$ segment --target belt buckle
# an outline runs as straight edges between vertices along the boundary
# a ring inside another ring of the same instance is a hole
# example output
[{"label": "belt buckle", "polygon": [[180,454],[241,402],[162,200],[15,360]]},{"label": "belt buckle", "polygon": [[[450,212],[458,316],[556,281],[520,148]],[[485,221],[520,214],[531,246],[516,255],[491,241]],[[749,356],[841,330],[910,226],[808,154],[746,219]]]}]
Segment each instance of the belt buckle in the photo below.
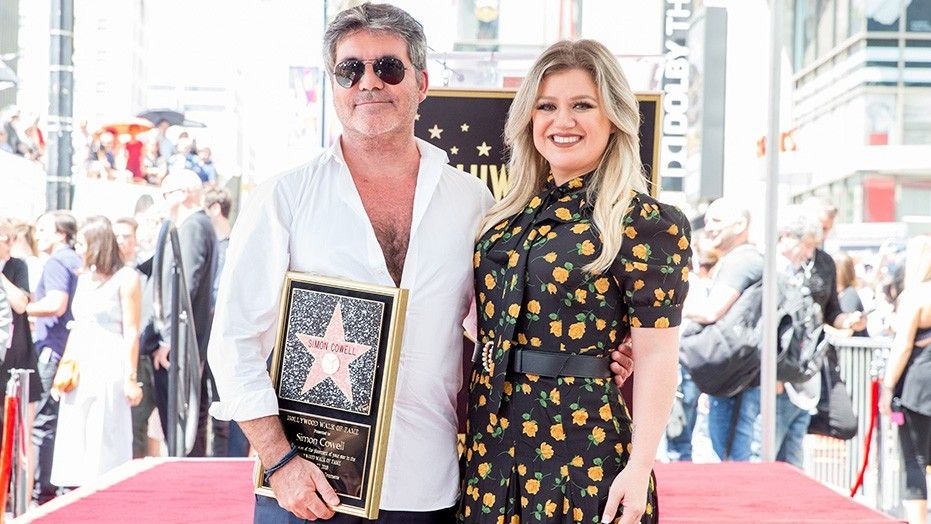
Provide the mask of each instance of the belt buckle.
[{"label": "belt buckle", "polygon": [[486,372],[491,373],[491,364],[492,360],[491,356],[491,352],[494,345],[492,341],[487,341],[481,350],[481,354],[482,366]]}]

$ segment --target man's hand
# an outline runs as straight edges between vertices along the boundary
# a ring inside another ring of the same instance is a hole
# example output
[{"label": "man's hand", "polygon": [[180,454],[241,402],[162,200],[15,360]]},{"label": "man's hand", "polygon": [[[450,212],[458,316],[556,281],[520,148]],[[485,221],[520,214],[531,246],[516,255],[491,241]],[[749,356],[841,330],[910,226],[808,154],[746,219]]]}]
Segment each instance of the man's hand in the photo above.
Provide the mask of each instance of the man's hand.
[{"label": "man's hand", "polygon": [[154,369],[158,370],[162,368],[168,369],[170,366],[169,356],[170,348],[166,346],[161,346],[153,352],[151,356],[154,365]]},{"label": "man's hand", "polygon": [[624,384],[631,374],[633,370],[633,363],[630,338],[628,337],[616,350],[611,353],[611,358],[610,369],[612,373],[615,384],[620,388]]},{"label": "man's hand", "polygon": [[313,521],[319,519],[328,519],[334,516],[334,511],[330,507],[339,505],[340,501],[335,491],[329,484],[323,472],[314,464],[298,456],[292,460],[270,477],[269,482],[280,507],[292,513],[299,518]]}]

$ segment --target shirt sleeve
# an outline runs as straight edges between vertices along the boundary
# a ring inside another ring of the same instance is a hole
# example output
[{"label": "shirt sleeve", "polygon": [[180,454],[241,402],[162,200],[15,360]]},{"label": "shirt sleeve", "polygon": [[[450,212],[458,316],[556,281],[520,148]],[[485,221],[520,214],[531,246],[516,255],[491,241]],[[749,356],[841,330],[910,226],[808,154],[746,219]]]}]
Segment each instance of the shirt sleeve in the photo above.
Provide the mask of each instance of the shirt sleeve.
[{"label": "shirt sleeve", "polygon": [[677,326],[681,323],[682,306],[688,291],[688,275],[691,257],[690,240],[690,224],[682,212],[676,207],[657,203],[651,199],[635,197],[625,219],[624,235],[622,245],[610,272],[620,287],[631,327],[663,328]]},{"label": "shirt sleeve", "polygon": [[763,263],[762,258],[754,248],[749,246],[742,247],[735,252],[730,253],[722,258],[713,286],[723,285],[741,293],[762,278]]},{"label": "shirt sleeve", "polygon": [[46,295],[51,291],[59,291],[70,295],[72,291],[71,286],[73,275],[63,262],[55,257],[50,257],[45,265],[43,272],[43,279],[45,283],[45,289]]},{"label": "shirt sleeve", "polygon": [[220,279],[215,316],[208,348],[208,358],[220,399],[211,406],[210,413],[219,420],[249,420],[278,414],[278,404],[267,368],[267,360],[273,348],[280,295],[290,262],[290,225],[292,216],[291,199],[295,190],[284,185],[285,177],[278,177],[259,187],[241,213],[232,231],[225,264]]},{"label": "shirt sleeve", "polygon": [[28,269],[27,265],[24,260],[16,258],[10,258],[6,263],[11,266],[10,276],[9,280],[17,287],[26,293],[30,292]]}]

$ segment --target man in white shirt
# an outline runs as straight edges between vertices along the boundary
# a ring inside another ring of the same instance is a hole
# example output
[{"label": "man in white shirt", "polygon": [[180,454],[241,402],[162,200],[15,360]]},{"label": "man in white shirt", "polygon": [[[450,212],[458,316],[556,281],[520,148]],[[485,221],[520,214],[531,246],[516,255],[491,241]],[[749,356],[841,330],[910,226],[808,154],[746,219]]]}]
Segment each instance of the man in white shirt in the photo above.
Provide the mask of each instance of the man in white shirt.
[{"label": "man in white shirt", "polygon": [[[265,363],[272,349],[279,299],[286,271],[292,270],[408,289],[410,293],[382,491],[380,519],[408,522],[450,522],[458,494],[456,395],[461,385],[462,320],[466,317],[473,295],[472,245],[479,220],[494,200],[480,180],[448,166],[446,153],[413,136],[418,104],[427,96],[426,40],[421,25],[404,11],[389,5],[365,4],[340,13],[328,27],[324,43],[326,65],[331,74],[336,112],[345,130],[337,142],[309,164],[279,175],[256,190],[234,227],[221,280],[209,357],[221,400],[210,411],[217,419],[237,420],[266,467],[276,464],[291,448],[278,417],[278,406]],[[339,499],[317,466],[299,456],[269,477],[278,502],[258,496],[255,522],[301,522],[305,519],[332,518]],[[365,62],[353,75],[335,66],[351,59]],[[339,514],[334,522],[362,522],[360,518]],[[333,78],[334,67],[345,74]]]}]

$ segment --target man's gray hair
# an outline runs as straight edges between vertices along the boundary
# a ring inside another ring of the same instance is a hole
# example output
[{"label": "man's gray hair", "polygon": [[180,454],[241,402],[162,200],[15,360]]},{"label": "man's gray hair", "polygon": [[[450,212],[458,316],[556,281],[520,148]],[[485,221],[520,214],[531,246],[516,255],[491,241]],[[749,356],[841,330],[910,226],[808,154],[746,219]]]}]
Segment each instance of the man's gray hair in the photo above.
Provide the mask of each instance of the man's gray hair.
[{"label": "man's gray hair", "polygon": [[779,237],[788,236],[798,239],[802,239],[810,235],[814,237],[817,241],[821,241],[823,234],[823,229],[817,211],[806,205],[796,204],[784,207],[779,210],[777,220],[777,233]]},{"label": "man's gray hair", "polygon": [[[422,25],[404,10],[391,5],[366,3],[340,12],[328,26],[324,36],[324,60],[328,74],[332,74],[336,59],[336,47],[342,39],[360,31],[398,35],[407,42],[408,51],[413,67],[418,71],[426,70],[427,43]],[[381,58],[379,57],[355,57],[360,59]]]}]

